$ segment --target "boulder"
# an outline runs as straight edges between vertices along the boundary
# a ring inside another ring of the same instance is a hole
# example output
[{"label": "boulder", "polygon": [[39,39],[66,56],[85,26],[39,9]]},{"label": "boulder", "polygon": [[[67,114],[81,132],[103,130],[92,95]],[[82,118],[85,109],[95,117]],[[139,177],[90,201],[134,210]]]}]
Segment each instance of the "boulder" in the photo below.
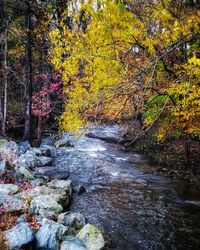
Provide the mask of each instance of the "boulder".
[{"label": "boulder", "polygon": [[37,178],[45,178],[45,177],[50,179],[54,179],[65,180],[69,177],[69,172],[65,170],[61,169],[57,167],[39,167],[38,169],[37,167],[34,173],[34,176]]},{"label": "boulder", "polygon": [[51,150],[48,148],[32,148],[31,151],[37,156],[42,156],[51,157]]},{"label": "boulder", "polygon": [[28,223],[20,223],[11,229],[4,232],[5,237],[10,250],[19,250],[29,245],[34,239],[34,234]]},{"label": "boulder", "polygon": [[87,250],[86,246],[84,245],[83,241],[82,241],[76,237],[70,236],[66,236],[68,237],[65,237],[60,247],[60,250]]},{"label": "boulder", "polygon": [[41,228],[39,230],[36,234],[36,249],[39,250],[59,250],[59,242],[66,233],[67,232],[67,228],[60,224],[51,220],[47,219],[43,219]]},{"label": "boulder", "polygon": [[75,212],[68,211],[70,212],[61,213],[58,217],[58,222],[68,227],[68,233],[71,234],[75,234],[82,229],[85,225],[86,224],[84,216],[81,213]]},{"label": "boulder", "polygon": [[62,138],[56,141],[55,144],[56,147],[74,147],[73,143],[72,145],[71,143],[69,139],[70,138],[65,138],[67,137],[63,138]]},{"label": "boulder", "polygon": [[40,161],[39,157],[36,156],[33,152],[29,151],[25,152],[27,153],[21,155],[18,160],[18,163],[17,163],[19,167],[31,168],[32,169],[42,165],[41,161]]},{"label": "boulder", "polygon": [[54,144],[54,139],[53,138],[49,136],[49,137],[42,138],[40,146],[40,148],[52,147],[56,146]]},{"label": "boulder", "polygon": [[38,186],[40,187],[35,187],[35,188],[23,191],[17,194],[16,195],[17,198],[20,198],[27,201],[31,201],[32,200],[38,196],[45,195],[52,198],[59,203],[65,207],[66,206],[69,204],[69,196],[64,190],[60,189],[54,189],[44,186]]},{"label": "boulder", "polygon": [[33,199],[30,204],[30,210],[34,213],[42,216],[43,217],[49,217],[53,218],[63,211],[63,207],[59,204],[58,205],[57,201],[50,196],[48,195],[40,195]]},{"label": "boulder", "polygon": [[8,140],[4,139],[0,139],[0,148],[4,146],[9,143]]},{"label": "boulder", "polygon": [[101,233],[99,229],[90,224],[86,224],[76,236],[80,239],[81,239],[88,249],[89,250],[99,250],[103,248],[105,244],[105,242]]},{"label": "boulder", "polygon": [[25,206],[23,200],[17,198],[4,193],[0,193],[0,206],[1,210],[2,210],[7,213],[18,212],[24,212],[25,210]]},{"label": "boulder", "polygon": [[52,165],[52,158],[45,156],[40,156],[39,159],[41,163],[42,166],[47,166],[48,164],[48,166]]},{"label": "boulder", "polygon": [[20,142],[18,145],[18,155],[19,155],[23,154],[27,152],[27,150],[31,149],[31,146],[29,142],[27,141],[22,141],[24,142]]},{"label": "boulder", "polygon": [[18,173],[22,175],[24,179],[30,180],[34,180],[35,178],[31,171],[27,169],[27,168],[23,166],[20,166],[15,168],[17,174]]},{"label": "boulder", "polygon": [[0,184],[0,193],[10,194],[14,194],[18,192],[19,190],[18,186],[17,186],[13,184]]},{"label": "boulder", "polygon": [[6,172],[6,161],[4,160],[5,161],[1,161],[0,164],[0,177],[3,176]]},{"label": "boulder", "polygon": [[48,186],[49,187],[55,189],[63,189],[70,197],[72,194],[72,184],[71,180],[61,180],[55,179],[53,180],[47,184]]},{"label": "boulder", "polygon": [[2,159],[9,163],[9,165],[15,165],[18,159],[18,146],[16,142],[12,141],[4,143],[3,143],[1,147],[0,148],[0,154]]},{"label": "boulder", "polygon": [[37,178],[33,180],[29,183],[33,186],[40,186],[44,184],[44,180],[41,178]]}]

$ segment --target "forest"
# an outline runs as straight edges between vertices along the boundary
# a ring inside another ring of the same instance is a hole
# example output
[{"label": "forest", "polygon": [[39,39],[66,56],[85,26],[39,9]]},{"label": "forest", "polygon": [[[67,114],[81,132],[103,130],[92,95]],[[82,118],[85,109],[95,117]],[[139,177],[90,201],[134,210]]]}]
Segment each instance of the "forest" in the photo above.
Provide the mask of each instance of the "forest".
[{"label": "forest", "polygon": [[[102,139],[107,143],[114,143],[123,148],[125,152],[143,154],[149,158],[153,166],[148,171],[186,182],[190,187],[195,185],[195,190],[199,188],[200,172],[200,38],[200,0],[54,0],[0,0],[0,185],[16,184],[18,179],[21,183],[20,191],[24,191],[37,184],[31,184],[29,181],[34,178],[36,157],[50,157],[49,153],[58,156],[54,149],[50,148],[51,153],[43,148],[45,138],[49,136],[56,140],[56,148],[63,147],[74,148],[74,141],[60,139],[63,134],[75,135],[75,139],[87,136],[94,140]],[[118,127],[120,131],[120,138],[107,137],[89,130],[94,126]],[[10,228],[5,222],[8,218],[4,213],[5,208],[1,209],[1,186],[0,189],[0,214],[4,220],[0,220],[0,230],[4,231]],[[35,155],[28,156],[33,160],[26,169],[23,164],[22,155],[32,150]],[[27,214],[35,230],[39,227],[34,216]],[[58,246],[40,246],[32,249],[44,249],[57,250]],[[40,158],[40,164],[47,166],[52,159]],[[9,217],[10,224],[15,224],[16,215]],[[13,168],[19,169],[20,175],[11,173]],[[97,250],[102,248],[98,246],[93,248],[86,244],[87,249]],[[24,177],[28,177],[28,181],[21,181]],[[44,182],[52,188],[54,184]],[[127,249],[137,249],[131,245]],[[123,245],[119,250],[126,250]],[[190,246],[186,241],[184,247]],[[191,247],[197,247],[196,243]],[[142,249],[146,249],[144,244]]]}]

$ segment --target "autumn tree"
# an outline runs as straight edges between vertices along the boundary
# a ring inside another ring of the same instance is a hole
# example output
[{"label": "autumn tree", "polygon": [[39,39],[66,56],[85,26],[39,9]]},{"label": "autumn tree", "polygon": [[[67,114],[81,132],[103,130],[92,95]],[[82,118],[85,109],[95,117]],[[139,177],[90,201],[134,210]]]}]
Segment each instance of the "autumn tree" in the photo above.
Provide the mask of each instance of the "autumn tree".
[{"label": "autumn tree", "polygon": [[[162,141],[167,135],[180,136],[186,134],[199,136],[199,80],[199,33],[200,13],[198,9],[198,2],[193,2],[167,0],[157,1],[99,1],[98,9],[94,8],[94,1],[85,1],[75,13],[67,9],[60,22],[60,26],[51,30],[50,35],[52,42],[52,57],[51,61],[57,71],[61,72],[65,87],[66,99],[65,111],[60,119],[61,130],[75,130],[80,126],[87,124],[88,114],[92,113],[94,117],[102,117],[102,113],[107,114],[112,113],[111,117],[116,117],[120,119],[125,116],[130,117],[142,113],[143,126],[140,135],[156,124],[158,128],[157,133],[157,138]],[[73,18],[73,24],[70,28],[66,22],[67,17]],[[86,26],[80,25],[84,20]]]}]

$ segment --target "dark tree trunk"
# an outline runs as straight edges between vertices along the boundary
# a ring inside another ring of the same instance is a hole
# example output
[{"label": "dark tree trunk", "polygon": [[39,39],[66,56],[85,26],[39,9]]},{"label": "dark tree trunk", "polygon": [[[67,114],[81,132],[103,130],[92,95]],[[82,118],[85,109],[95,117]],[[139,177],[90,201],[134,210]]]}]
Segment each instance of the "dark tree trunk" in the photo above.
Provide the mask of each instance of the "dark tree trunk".
[{"label": "dark tree trunk", "polygon": [[32,118],[31,109],[32,86],[32,49],[31,51],[32,43],[32,36],[31,31],[32,33],[31,20],[31,11],[30,2],[27,0],[25,2],[26,8],[25,21],[25,25],[27,33],[27,38],[25,56],[25,82],[26,80],[25,87],[24,103],[25,119],[24,138],[22,139],[26,140],[30,140],[31,138],[31,122]]}]

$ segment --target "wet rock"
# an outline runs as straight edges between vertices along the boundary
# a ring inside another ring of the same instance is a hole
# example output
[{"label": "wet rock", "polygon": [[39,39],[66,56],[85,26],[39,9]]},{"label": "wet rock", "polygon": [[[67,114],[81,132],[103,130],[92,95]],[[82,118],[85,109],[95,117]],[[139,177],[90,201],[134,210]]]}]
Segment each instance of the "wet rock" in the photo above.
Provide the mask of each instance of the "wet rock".
[{"label": "wet rock", "polygon": [[70,236],[68,236],[64,238],[64,240],[61,245],[60,250],[87,250],[86,246],[84,245],[83,241],[82,241],[76,237]]},{"label": "wet rock", "polygon": [[15,197],[2,193],[0,193],[0,207],[2,211],[3,209],[6,213],[19,212],[24,212],[25,208],[24,203],[23,201]]},{"label": "wet rock", "polygon": [[0,193],[10,194],[14,194],[18,192],[19,189],[16,185],[12,184],[0,184]]},{"label": "wet rock", "polygon": [[40,195],[33,199],[30,204],[30,210],[36,214],[38,214],[42,216],[43,217],[54,217],[63,211],[63,207],[59,204],[58,205],[57,201],[50,196],[48,195]]},{"label": "wet rock", "polygon": [[47,184],[48,186],[49,187],[55,189],[61,189],[65,190],[68,195],[71,196],[72,192],[72,184],[71,180],[61,180],[55,179],[53,180]]},{"label": "wet rock", "polygon": [[24,247],[30,244],[34,239],[34,234],[32,230],[29,226],[28,223],[20,223],[11,229],[4,232],[5,237],[7,241],[8,245],[11,250],[19,250]]},{"label": "wet rock", "polygon": [[105,244],[105,242],[101,233],[99,229],[90,224],[86,224],[77,235],[78,238],[81,239],[88,249],[89,250],[99,250],[103,248]]},{"label": "wet rock", "polygon": [[41,228],[39,230],[36,234],[36,249],[39,250],[59,250],[59,242],[62,238],[67,232],[67,228],[64,226],[58,223],[48,219],[43,219]]},{"label": "wet rock", "polygon": [[44,195],[52,198],[59,203],[65,207],[66,206],[69,204],[69,196],[64,190],[60,189],[54,189],[44,186],[38,186],[40,187],[35,187],[35,188],[23,191],[17,194],[16,195],[17,198],[20,198],[24,200],[30,201],[37,197],[38,196]]},{"label": "wet rock", "polygon": [[34,180],[35,178],[31,172],[31,171],[24,167],[24,166],[20,166],[15,168],[16,172],[22,175],[24,179],[30,180]]},{"label": "wet rock", "polygon": [[66,212],[59,215],[58,218],[58,222],[68,227],[69,233],[72,234],[76,234],[78,231],[84,227],[86,223],[85,220],[84,216],[80,213],[76,212],[73,212],[69,211],[71,212]]},{"label": "wet rock", "polygon": [[27,149],[28,151],[31,147],[30,143],[27,141],[22,141],[24,142],[20,142],[18,145],[18,155],[19,155],[23,154],[27,152]]}]

